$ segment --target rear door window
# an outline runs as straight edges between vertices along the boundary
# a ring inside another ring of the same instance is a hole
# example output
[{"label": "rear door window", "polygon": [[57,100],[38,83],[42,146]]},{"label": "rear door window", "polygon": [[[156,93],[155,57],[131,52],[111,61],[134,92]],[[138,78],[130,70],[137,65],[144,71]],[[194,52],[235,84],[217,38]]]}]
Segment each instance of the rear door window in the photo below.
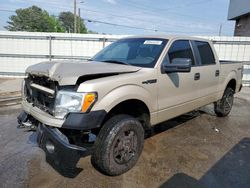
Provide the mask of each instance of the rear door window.
[{"label": "rear door window", "polygon": [[199,41],[195,41],[195,45],[196,45],[199,52],[201,61],[201,65],[209,65],[216,64],[214,55],[212,50],[208,42]]}]

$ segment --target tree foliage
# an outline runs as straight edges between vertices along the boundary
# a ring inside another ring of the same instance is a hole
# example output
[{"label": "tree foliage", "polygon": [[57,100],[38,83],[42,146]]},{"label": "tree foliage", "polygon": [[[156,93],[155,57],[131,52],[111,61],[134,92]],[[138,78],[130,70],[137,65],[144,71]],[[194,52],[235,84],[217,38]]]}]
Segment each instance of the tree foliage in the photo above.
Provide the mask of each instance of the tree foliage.
[{"label": "tree foliage", "polygon": [[[61,12],[59,15],[59,20],[61,23],[64,29],[69,32],[73,32],[74,30],[74,14],[70,12]],[[87,30],[84,23],[83,19],[81,19],[78,15],[77,17],[77,30],[79,33],[79,23],[80,25],[80,33],[87,33]]]},{"label": "tree foliage", "polygon": [[19,31],[40,32],[64,32],[64,30],[60,23],[54,16],[50,16],[47,11],[43,10],[37,6],[33,6],[28,8],[22,9],[17,9],[16,11],[16,15],[12,15],[9,19],[11,20],[7,22],[8,26],[4,27],[8,30],[13,31]]},{"label": "tree foliage", "polygon": [[[18,31],[39,32],[74,32],[74,14],[70,12],[62,12],[60,13],[58,18],[52,15],[51,15],[46,11],[36,6],[30,6],[32,7],[22,9],[18,9],[15,11],[17,15],[14,15],[10,16],[9,21],[7,21],[8,25],[4,27],[10,31]],[[84,33],[88,33],[87,29],[84,23],[84,20],[77,16],[77,32]],[[91,31],[89,31],[91,33],[95,33],[97,32]]]}]

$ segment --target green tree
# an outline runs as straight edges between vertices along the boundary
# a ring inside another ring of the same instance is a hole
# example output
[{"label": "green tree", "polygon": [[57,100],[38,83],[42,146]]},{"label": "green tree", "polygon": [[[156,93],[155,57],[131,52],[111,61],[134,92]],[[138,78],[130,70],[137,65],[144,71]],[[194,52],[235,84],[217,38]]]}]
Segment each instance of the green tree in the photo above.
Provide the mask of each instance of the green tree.
[{"label": "green tree", "polygon": [[[59,15],[59,20],[64,29],[65,30],[69,32],[74,32],[74,14],[70,12],[61,12]],[[78,27],[79,29],[79,21],[80,21],[80,33],[87,33],[87,31],[86,27],[84,23],[84,20],[82,19],[78,16],[77,17],[77,29]],[[77,30],[79,31],[78,29]]]},{"label": "green tree", "polygon": [[58,19],[54,16],[51,16],[47,17],[47,22],[50,24],[48,24],[51,28],[50,27],[51,32],[65,32],[65,30]]},{"label": "green tree", "polygon": [[10,31],[19,31],[40,32],[63,32],[65,31],[58,20],[54,16],[50,16],[47,11],[43,10],[37,6],[33,6],[28,8],[22,9],[17,9],[16,11],[16,15],[12,15],[9,19],[11,20],[7,22],[8,24],[5,28]]}]

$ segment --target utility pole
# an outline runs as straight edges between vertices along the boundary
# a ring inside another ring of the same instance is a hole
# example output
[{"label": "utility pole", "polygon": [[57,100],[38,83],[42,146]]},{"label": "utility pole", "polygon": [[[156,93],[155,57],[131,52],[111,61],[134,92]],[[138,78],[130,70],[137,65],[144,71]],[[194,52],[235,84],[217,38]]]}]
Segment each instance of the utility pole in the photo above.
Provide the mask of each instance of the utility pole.
[{"label": "utility pole", "polygon": [[76,33],[77,26],[77,22],[76,9],[76,0],[74,0],[74,33]]},{"label": "utility pole", "polygon": [[219,36],[221,36],[222,28],[222,24],[220,24],[219,31]]},{"label": "utility pole", "polygon": [[82,32],[81,31],[81,10],[82,9],[78,8],[78,33]]}]

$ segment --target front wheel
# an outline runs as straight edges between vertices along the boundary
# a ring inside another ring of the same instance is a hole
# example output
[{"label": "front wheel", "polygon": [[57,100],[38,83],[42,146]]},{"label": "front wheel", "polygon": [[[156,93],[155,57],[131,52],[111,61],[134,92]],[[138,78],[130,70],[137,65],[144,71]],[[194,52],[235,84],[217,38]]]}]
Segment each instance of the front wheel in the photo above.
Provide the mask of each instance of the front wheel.
[{"label": "front wheel", "polygon": [[227,116],[230,112],[232,108],[234,99],[234,92],[232,88],[228,87],[225,91],[221,100],[217,101],[214,105],[214,109],[215,113],[218,117],[223,117]]},{"label": "front wheel", "polygon": [[122,174],[132,168],[136,163],[141,153],[143,148],[144,138],[144,130],[140,122],[134,118],[130,116],[126,115],[116,115],[107,121],[101,129],[96,140],[93,153],[91,159],[93,166],[98,170],[105,174],[113,176]]}]

